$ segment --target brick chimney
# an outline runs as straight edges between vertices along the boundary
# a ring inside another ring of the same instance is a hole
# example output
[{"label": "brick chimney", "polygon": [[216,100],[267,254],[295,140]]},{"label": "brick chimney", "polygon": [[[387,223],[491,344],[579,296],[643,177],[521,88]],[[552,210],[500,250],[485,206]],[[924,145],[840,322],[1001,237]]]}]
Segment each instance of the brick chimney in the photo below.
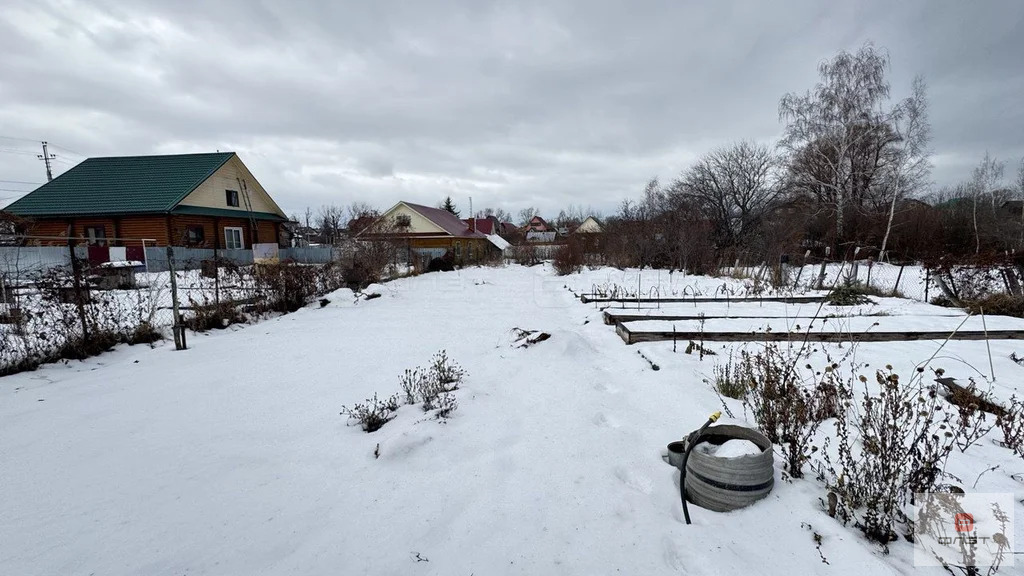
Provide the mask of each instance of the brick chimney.
[{"label": "brick chimney", "polygon": [[473,216],[468,219],[469,228],[470,232],[475,232],[476,230],[476,220]]}]

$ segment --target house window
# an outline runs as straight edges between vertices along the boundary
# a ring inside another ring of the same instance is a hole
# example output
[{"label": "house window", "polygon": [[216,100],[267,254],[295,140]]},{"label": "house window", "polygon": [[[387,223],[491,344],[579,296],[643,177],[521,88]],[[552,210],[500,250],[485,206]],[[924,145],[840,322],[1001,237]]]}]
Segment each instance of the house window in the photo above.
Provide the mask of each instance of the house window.
[{"label": "house window", "polygon": [[455,241],[454,246],[454,255],[456,260],[460,260],[462,253],[462,248],[461,241]]},{"label": "house window", "polygon": [[225,190],[226,200],[227,206],[235,207],[239,207],[239,198],[238,191],[234,190]]},{"label": "house window", "polygon": [[241,227],[224,227],[225,247],[227,249],[240,249],[244,248],[243,237],[243,232]]},{"label": "house window", "polygon": [[85,226],[85,235],[88,245],[95,246],[106,246],[106,242],[105,227],[101,226]]},{"label": "house window", "polygon": [[395,223],[397,227],[403,227],[403,228],[411,226],[411,219],[410,215],[406,214],[400,214],[396,216]]},{"label": "house window", "polygon": [[185,236],[186,244],[191,246],[198,245],[202,245],[205,241],[204,227],[197,225],[192,226],[187,226]]}]

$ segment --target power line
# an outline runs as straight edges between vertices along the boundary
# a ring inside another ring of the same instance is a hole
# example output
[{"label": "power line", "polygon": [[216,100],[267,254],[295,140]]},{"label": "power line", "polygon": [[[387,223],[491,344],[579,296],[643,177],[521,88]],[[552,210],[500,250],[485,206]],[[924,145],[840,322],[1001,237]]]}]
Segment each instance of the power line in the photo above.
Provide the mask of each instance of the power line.
[{"label": "power line", "polygon": [[87,156],[78,152],[57,144],[49,143],[50,147],[56,148],[80,157],[86,158]]},{"label": "power line", "polygon": [[23,141],[35,143],[39,140],[7,136],[0,136],[0,139],[19,141]]},{"label": "power line", "polygon": [[23,184],[36,185],[40,185],[43,183],[37,182],[24,181],[14,180],[6,180],[0,179],[0,182],[4,183],[13,184]]}]

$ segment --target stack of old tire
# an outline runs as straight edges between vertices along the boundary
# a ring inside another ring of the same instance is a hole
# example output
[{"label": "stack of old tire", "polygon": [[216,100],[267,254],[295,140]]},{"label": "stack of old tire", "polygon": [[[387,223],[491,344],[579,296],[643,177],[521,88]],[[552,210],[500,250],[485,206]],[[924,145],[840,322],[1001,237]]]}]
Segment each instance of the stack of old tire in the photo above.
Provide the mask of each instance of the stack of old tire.
[{"label": "stack of old tire", "polygon": [[669,462],[678,468],[682,463],[682,457],[688,442],[692,442],[695,448],[702,443],[720,445],[730,440],[741,439],[750,441],[760,449],[759,453],[727,458],[717,457],[697,449],[692,449],[686,463],[685,486],[687,501],[711,511],[725,512],[745,507],[767,496],[774,485],[774,473],[772,444],[764,435],[754,429],[733,425],[720,425],[706,428],[699,436],[692,435],[683,441],[674,442],[669,445]]}]

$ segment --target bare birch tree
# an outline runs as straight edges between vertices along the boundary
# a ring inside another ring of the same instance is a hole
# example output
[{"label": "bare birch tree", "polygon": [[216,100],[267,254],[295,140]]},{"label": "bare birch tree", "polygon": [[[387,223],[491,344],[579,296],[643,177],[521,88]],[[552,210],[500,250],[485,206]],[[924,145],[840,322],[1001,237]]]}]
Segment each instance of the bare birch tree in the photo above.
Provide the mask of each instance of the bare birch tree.
[{"label": "bare birch tree", "polygon": [[[883,147],[890,138],[887,114],[883,109],[884,102],[889,98],[890,88],[885,76],[889,63],[888,55],[868,43],[856,53],[841,52],[832,59],[818,65],[820,80],[812,90],[803,94],[789,93],[780,100],[779,118],[787,124],[780,145],[803,161],[804,167],[795,173],[797,184],[817,190],[828,199],[834,212],[836,236],[840,242],[844,237],[847,211],[858,190],[864,190],[870,182],[869,170],[877,166],[858,162],[858,152],[874,141]],[[815,169],[805,169],[809,164]]]},{"label": "bare birch tree", "polygon": [[888,177],[890,193],[890,202],[886,227],[880,250],[880,258],[885,259],[888,244],[898,203],[907,192],[927,185],[930,175],[930,127],[927,110],[926,86],[923,78],[919,75],[913,82],[912,95],[902,102],[893,113],[892,122],[898,142],[893,152]]},{"label": "bare birch tree", "polygon": [[1018,198],[1021,203],[1021,233],[1019,249],[1024,249],[1024,158],[1022,158],[1019,165],[1015,184],[1016,184]]},{"label": "bare birch tree", "polygon": [[980,231],[978,221],[978,210],[979,204],[986,195],[991,199],[992,215],[994,220],[996,208],[996,193],[998,185],[1002,180],[1006,164],[994,158],[986,151],[984,158],[978,166],[973,169],[971,185],[972,193],[972,215],[976,244],[976,253],[980,253]]}]

